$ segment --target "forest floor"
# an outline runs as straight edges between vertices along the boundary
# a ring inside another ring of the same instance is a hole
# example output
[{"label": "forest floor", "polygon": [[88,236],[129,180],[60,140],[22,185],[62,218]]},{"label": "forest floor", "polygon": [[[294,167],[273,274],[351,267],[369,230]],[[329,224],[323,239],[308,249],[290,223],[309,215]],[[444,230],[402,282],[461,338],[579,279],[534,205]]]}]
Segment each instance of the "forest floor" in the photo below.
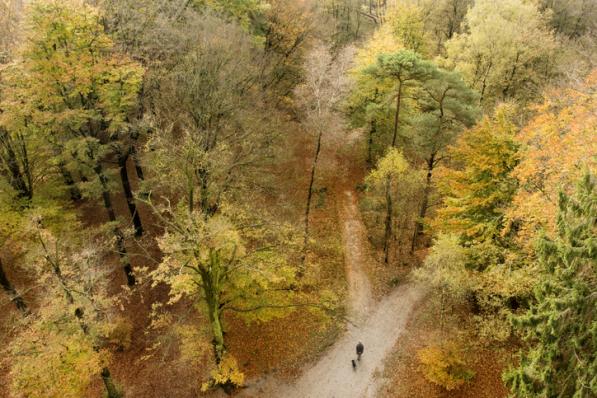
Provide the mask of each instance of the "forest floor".
[{"label": "forest floor", "polygon": [[[373,292],[366,272],[367,262],[374,261],[369,254],[367,235],[356,204],[356,193],[348,190],[344,192],[342,200],[342,228],[346,273],[349,289],[349,320],[346,332],[316,363],[307,365],[302,375],[293,383],[285,383],[272,377],[262,379],[244,391],[240,396],[247,397],[294,397],[298,398],[323,397],[327,398],[374,397],[381,381],[378,377],[383,374],[384,361],[403,332],[410,315],[418,302],[425,296],[425,289],[418,285],[406,284],[397,288],[387,296],[377,303],[373,298]],[[352,369],[351,360],[356,358],[355,347],[358,341],[364,342],[365,352],[356,369]]]},{"label": "forest floor", "polygon": [[[418,304],[406,326],[405,331],[387,359],[384,371],[384,382],[378,392],[378,398],[424,397],[429,398],[504,398],[508,396],[508,391],[501,379],[501,374],[508,363],[512,361],[513,347],[508,344],[501,347],[489,347],[481,343],[479,338],[475,335],[470,312],[465,308],[454,305],[445,316],[444,323],[439,322],[439,299],[437,295],[430,294]],[[426,380],[421,371],[417,353],[422,348],[441,345],[446,342],[452,342],[463,348],[463,356],[468,368],[474,372],[474,378],[456,390],[448,391]]]}]

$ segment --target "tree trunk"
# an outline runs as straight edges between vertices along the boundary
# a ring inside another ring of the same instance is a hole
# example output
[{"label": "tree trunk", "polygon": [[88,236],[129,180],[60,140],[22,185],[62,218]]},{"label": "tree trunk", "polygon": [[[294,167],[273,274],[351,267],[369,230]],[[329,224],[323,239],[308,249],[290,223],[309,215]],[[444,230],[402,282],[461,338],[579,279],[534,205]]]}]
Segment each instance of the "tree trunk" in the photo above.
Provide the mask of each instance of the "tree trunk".
[{"label": "tree trunk", "polygon": [[426,183],[423,194],[423,198],[419,214],[419,218],[415,224],[415,229],[413,235],[411,246],[411,253],[415,251],[418,236],[422,232],[423,224],[423,219],[425,218],[428,207],[428,203],[431,187],[432,174],[435,163],[435,158],[436,154],[433,152],[427,162],[428,169],[427,170]]},{"label": "tree trunk", "polygon": [[[116,249],[120,257],[121,262],[123,265],[123,269],[126,275],[128,285],[132,287],[135,283],[135,279],[127,252],[123,232],[116,226],[114,226],[113,231],[116,238]],[[97,160],[94,167],[94,170],[100,182],[102,190],[102,195],[104,206],[108,214],[108,218],[110,222],[115,223],[116,219],[115,213],[112,204],[108,188],[108,181],[103,171],[103,168]],[[93,160],[93,157],[89,157]]]},{"label": "tree trunk", "polygon": [[[118,390],[114,384],[108,367],[103,367],[101,371],[101,376],[105,386],[107,395],[107,398],[122,398],[122,394]],[[74,310],[74,314],[77,319],[82,330],[85,335],[89,335],[89,327],[86,323],[84,319],[84,313],[80,307]],[[95,352],[99,352],[100,348],[97,344],[93,344],[93,349]],[[72,305],[74,301],[71,295],[67,297],[70,304]]]},{"label": "tree trunk", "polygon": [[121,398],[122,396],[114,384],[109,370],[107,367],[104,367],[101,372],[101,376],[105,386],[108,398]]},{"label": "tree trunk", "polygon": [[390,243],[392,235],[393,215],[393,208],[391,190],[391,180],[388,175],[386,182],[386,214],[385,223],[384,246],[384,263],[387,264],[389,263],[389,253]]},{"label": "tree trunk", "polygon": [[316,169],[321,149],[321,145],[323,132],[320,131],[317,139],[315,155],[312,164],[309,183],[307,199],[306,203],[305,212],[304,225],[305,223],[304,232],[303,252],[302,261],[302,266],[304,269],[304,263],[305,263],[308,245],[309,233],[309,218],[311,209],[311,205],[313,193],[314,182],[316,173]]},{"label": "tree trunk", "polygon": [[131,156],[132,156],[136,172],[137,177],[140,181],[144,181],[144,174],[142,166],[138,156],[138,153],[135,146],[133,146],[135,145],[131,146]]},{"label": "tree trunk", "polygon": [[199,179],[200,183],[199,204],[205,216],[207,217],[211,215],[215,212],[213,207],[210,206],[209,201],[209,174],[207,170],[202,168],[197,171],[197,175]]},{"label": "tree trunk", "polygon": [[373,166],[372,150],[374,139],[374,135],[376,134],[377,124],[376,120],[372,118],[371,123],[368,139],[368,149],[367,160],[367,164],[371,169]]},{"label": "tree trunk", "polygon": [[[135,143],[131,147],[131,156],[133,160],[134,165],[136,174],[139,181],[141,182],[145,181],[144,176],[144,172],[140,161],[138,152]],[[141,198],[148,198],[149,193],[145,189],[144,185],[140,184],[142,190],[138,193]]]},{"label": "tree trunk", "polygon": [[13,147],[12,139],[8,135],[6,131],[2,129],[0,132],[0,143],[4,149],[5,154],[4,159],[5,166],[8,172],[8,181],[11,186],[17,193],[18,198],[23,199],[31,200],[33,194],[32,187],[27,184],[26,174],[27,170],[22,171],[19,165],[16,153]]},{"label": "tree trunk", "polygon": [[220,363],[224,354],[225,348],[223,330],[220,317],[220,312],[218,306],[214,305],[209,308],[210,314],[210,320],[213,337],[214,349],[217,364]]},{"label": "tree trunk", "polygon": [[72,201],[76,202],[81,200],[82,196],[81,192],[75,184],[73,177],[69,170],[67,169],[64,161],[60,160],[58,163],[58,167],[63,179],[63,180],[69,191],[70,195]]},{"label": "tree trunk", "polygon": [[127,169],[126,165],[128,157],[128,154],[119,154],[118,159],[119,170],[124,193],[127,203],[127,205],[133,221],[135,232],[135,236],[138,237],[142,236],[143,232],[143,229],[140,217],[139,215],[130,183]]},{"label": "tree trunk", "polygon": [[398,133],[399,125],[399,117],[401,104],[402,86],[402,82],[400,81],[399,83],[397,97],[396,104],[397,108],[395,113],[394,128],[392,143],[392,147],[395,147]]},{"label": "tree trunk", "polygon": [[213,340],[215,358],[217,363],[219,364],[225,352],[225,345],[223,329],[221,321],[220,294],[219,286],[220,282],[219,278],[220,272],[220,260],[217,253],[210,253],[210,263],[208,267],[198,267],[201,278],[203,290],[207,306]]},{"label": "tree trunk", "polygon": [[10,282],[7,277],[4,271],[3,266],[1,259],[0,260],[0,284],[5,292],[7,293],[10,299],[15,305],[20,312],[24,315],[28,315],[30,312],[27,305],[23,299]]}]

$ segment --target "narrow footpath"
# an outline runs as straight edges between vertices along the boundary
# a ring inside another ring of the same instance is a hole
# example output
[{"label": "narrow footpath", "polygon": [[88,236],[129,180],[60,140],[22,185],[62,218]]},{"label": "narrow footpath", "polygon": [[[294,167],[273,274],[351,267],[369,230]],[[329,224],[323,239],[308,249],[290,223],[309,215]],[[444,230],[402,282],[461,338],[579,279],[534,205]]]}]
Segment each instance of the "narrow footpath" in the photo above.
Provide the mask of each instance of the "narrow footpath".
[{"label": "narrow footpath", "polygon": [[[302,375],[293,384],[287,384],[270,377],[248,388],[239,395],[242,397],[279,398],[374,398],[380,383],[385,359],[399,339],[416,304],[424,297],[425,289],[418,285],[406,284],[398,287],[391,293],[378,302],[373,301],[371,287],[363,266],[370,260],[365,228],[356,204],[356,194],[352,191],[345,191],[342,200],[342,231],[345,254],[345,264],[349,288],[349,323],[345,334],[316,362],[307,365]],[[356,358],[355,346],[360,341],[365,345],[365,352],[356,369],[352,369],[351,360]]]}]

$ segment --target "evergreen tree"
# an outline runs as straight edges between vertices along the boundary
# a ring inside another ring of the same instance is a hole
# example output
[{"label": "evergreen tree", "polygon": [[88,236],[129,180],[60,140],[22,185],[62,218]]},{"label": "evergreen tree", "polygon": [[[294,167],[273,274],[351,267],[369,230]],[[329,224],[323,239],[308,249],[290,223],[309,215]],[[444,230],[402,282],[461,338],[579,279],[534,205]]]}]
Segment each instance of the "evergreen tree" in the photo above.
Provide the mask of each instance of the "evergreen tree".
[{"label": "evergreen tree", "polygon": [[597,201],[594,176],[586,175],[579,184],[575,195],[570,197],[560,193],[557,237],[553,240],[546,237],[540,238],[538,246],[539,262],[544,272],[543,280],[535,292],[535,302],[525,314],[515,319],[515,325],[521,329],[530,347],[521,354],[520,365],[506,373],[504,378],[516,396],[525,397],[562,397],[589,398],[597,395],[597,322],[595,318],[597,303]]},{"label": "evergreen tree", "polygon": [[418,54],[411,50],[402,50],[394,53],[384,53],[379,55],[376,64],[371,66],[367,71],[373,78],[393,84],[395,88],[389,94],[389,98],[394,98],[395,104],[393,130],[391,146],[396,147],[398,135],[401,127],[400,112],[402,107],[402,103],[407,93],[407,89],[416,87],[431,77],[435,69],[434,65],[430,62],[425,60]]},{"label": "evergreen tree", "polygon": [[445,157],[445,150],[463,129],[472,125],[477,118],[478,110],[475,104],[477,97],[476,93],[467,86],[459,73],[436,68],[433,73],[431,78],[425,81],[422,92],[418,101],[420,109],[425,112],[418,116],[417,128],[413,141],[416,147],[415,152],[423,159],[426,169],[426,182],[419,214],[419,220],[416,224],[411,246],[411,250],[415,249],[417,237],[422,230],[423,222],[427,213],[432,186],[432,178],[434,170]]}]

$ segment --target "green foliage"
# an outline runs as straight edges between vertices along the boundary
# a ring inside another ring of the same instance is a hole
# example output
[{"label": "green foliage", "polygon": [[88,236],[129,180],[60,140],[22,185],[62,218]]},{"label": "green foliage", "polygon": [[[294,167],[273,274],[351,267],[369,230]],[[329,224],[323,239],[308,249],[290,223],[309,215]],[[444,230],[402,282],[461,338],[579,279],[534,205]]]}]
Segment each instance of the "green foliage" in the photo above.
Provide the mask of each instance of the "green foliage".
[{"label": "green foliage", "polygon": [[465,84],[460,73],[449,71],[439,68],[434,68],[432,75],[423,83],[422,91],[418,93],[418,106],[421,113],[416,116],[413,122],[415,128],[411,138],[417,154],[425,159],[429,158],[433,153],[435,162],[439,161],[439,156],[448,145],[452,143],[457,136],[464,128],[472,126],[478,118],[479,110],[476,105],[478,95]]},{"label": "green foliage", "polygon": [[597,199],[594,176],[587,175],[580,181],[574,196],[560,195],[556,239],[542,237],[538,243],[538,260],[542,268],[542,279],[535,291],[534,302],[527,312],[513,321],[523,334],[528,347],[520,355],[520,364],[503,376],[514,394],[523,397],[564,397],[587,398],[597,395],[597,324],[594,318],[597,305],[597,243],[596,239]]},{"label": "green foliage", "polygon": [[[407,119],[409,103],[411,107],[416,109],[416,103],[412,99],[415,93],[420,87],[422,82],[430,78],[435,68],[431,62],[425,60],[418,54],[410,50],[402,50],[394,53],[383,53],[378,56],[376,64],[370,66],[364,71],[371,79],[376,80],[378,89],[376,93],[376,97],[380,95],[380,101],[384,102],[392,107],[395,103],[394,109],[392,110],[393,122],[391,145],[396,147],[398,138],[405,129],[400,117],[401,110],[403,115],[401,119]],[[403,107],[407,108],[405,118],[405,110]]]},{"label": "green foliage", "polygon": [[403,50],[393,53],[384,53],[379,55],[376,64],[371,66],[367,71],[372,77],[383,80],[388,79],[393,82],[411,82],[415,84],[429,77],[433,71],[433,64],[425,60],[418,54],[411,50]]},{"label": "green foliage", "polygon": [[466,361],[464,360],[462,351],[455,343],[446,343],[441,346],[432,346],[419,350],[417,354],[420,364],[420,368],[427,380],[442,387],[448,391],[456,390],[474,377],[475,373],[467,367]]},{"label": "green foliage", "polygon": [[535,3],[518,0],[477,0],[465,17],[465,32],[456,35],[446,43],[448,58],[465,77],[467,83],[480,92],[484,104],[491,105],[500,100],[514,99],[523,101],[536,98],[553,73],[557,48],[556,42],[548,27],[546,17],[539,12]]}]

